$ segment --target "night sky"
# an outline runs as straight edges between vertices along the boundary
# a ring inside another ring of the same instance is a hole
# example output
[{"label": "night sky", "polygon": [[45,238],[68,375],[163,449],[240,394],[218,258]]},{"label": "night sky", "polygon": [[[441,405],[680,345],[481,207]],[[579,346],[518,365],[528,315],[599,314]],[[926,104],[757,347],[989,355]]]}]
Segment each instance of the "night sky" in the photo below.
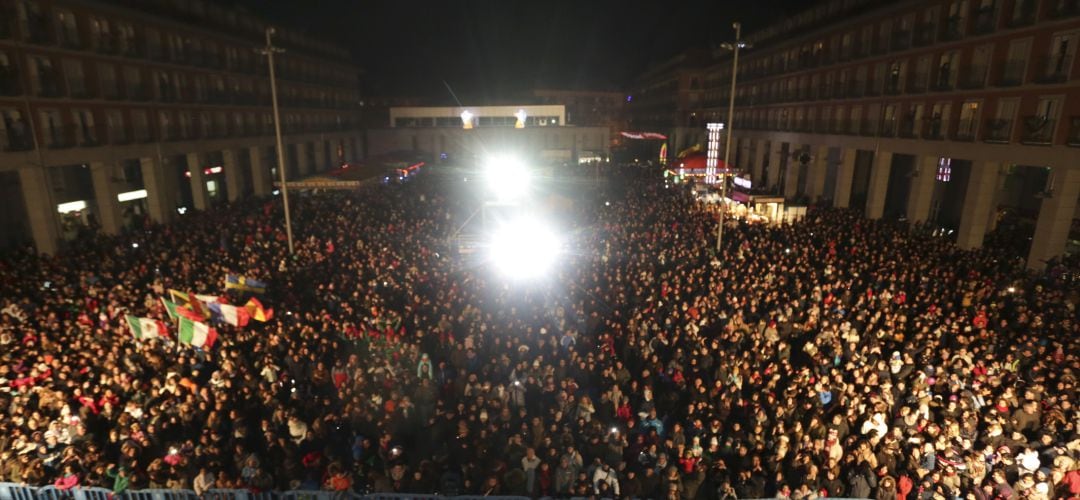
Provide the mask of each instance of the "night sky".
[{"label": "night sky", "polygon": [[375,96],[417,96],[443,101],[450,99],[447,84],[462,100],[507,98],[534,88],[622,89],[636,73],[691,46],[708,46],[732,39],[731,21],[742,20],[745,33],[811,6],[813,0],[671,0],[641,1],[575,0],[522,1],[512,0],[413,1],[305,0],[235,0],[273,22],[303,30],[349,49],[363,70],[364,94]]}]

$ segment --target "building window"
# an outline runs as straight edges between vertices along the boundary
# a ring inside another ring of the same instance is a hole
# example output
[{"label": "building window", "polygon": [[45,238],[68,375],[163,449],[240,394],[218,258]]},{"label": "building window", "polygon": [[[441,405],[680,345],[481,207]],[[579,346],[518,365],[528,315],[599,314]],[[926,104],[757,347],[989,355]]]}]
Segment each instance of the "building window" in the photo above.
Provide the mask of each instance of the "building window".
[{"label": "building window", "polygon": [[96,146],[98,142],[94,118],[92,113],[86,109],[76,109],[72,111],[72,120],[74,127],[75,139],[78,145],[83,147]]},{"label": "building window", "polygon": [[173,122],[169,111],[159,111],[159,135],[162,140],[173,140],[174,138]]},{"label": "building window", "polygon": [[148,142],[151,137],[151,133],[148,115],[145,110],[133,110],[131,113],[131,120],[134,139],[140,142]]},{"label": "building window", "polygon": [[0,151],[22,151],[31,149],[33,147],[32,138],[27,124],[23,118],[21,111],[15,109],[7,108],[5,109],[0,109]]},{"label": "building window", "polygon": [[161,43],[161,37],[160,32],[155,29],[147,28],[144,33],[146,52],[148,58],[155,59],[161,59],[162,54]]},{"label": "building window", "polygon": [[117,22],[114,28],[116,43],[115,50],[124,55],[132,55],[136,53],[136,46],[137,46],[135,30],[132,24],[125,22]]},{"label": "building window", "polygon": [[90,35],[89,39],[92,49],[102,52],[108,53],[113,51],[113,39],[109,22],[102,18],[95,17],[90,19]]},{"label": "building window", "polygon": [[121,110],[111,109],[106,111],[105,115],[108,138],[108,142],[115,144],[124,144],[128,141],[122,113]]},{"label": "building window", "polygon": [[967,101],[962,105],[955,139],[969,141],[974,140],[978,127],[981,105],[979,101]]},{"label": "building window", "polygon": [[934,89],[939,90],[949,90],[954,87],[957,70],[957,54],[954,50],[942,54],[939,60],[937,72],[934,82]]},{"label": "building window", "polygon": [[7,52],[0,51],[0,96],[11,96],[20,94],[21,91],[17,75]]},{"label": "building window", "polygon": [[125,94],[128,99],[143,100],[147,95],[142,85],[142,76],[139,68],[130,66],[124,68],[123,73]]},{"label": "building window", "polygon": [[49,23],[38,2],[36,1],[22,1],[17,4],[18,10],[19,24],[26,39],[33,42],[42,43],[46,43],[52,41],[52,34],[49,28]]},{"label": "building window", "polygon": [[80,43],[77,22],[74,14],[68,10],[57,10],[56,16],[59,41],[62,46],[72,48],[80,48]]},{"label": "building window", "polygon": [[59,111],[52,109],[44,109],[39,111],[39,126],[44,137],[44,146],[51,148],[64,147],[67,143],[67,138]]},{"label": "building window", "polygon": [[107,63],[98,63],[97,68],[97,74],[102,97],[109,99],[114,99],[118,97],[118,90],[116,73],[116,69],[114,65]]},{"label": "building window", "polygon": [[51,60],[47,57],[33,56],[28,56],[31,78],[31,84],[35,95],[47,97],[58,97],[60,94],[60,89],[56,72]]},{"label": "building window", "polygon": [[1053,38],[1050,47],[1050,53],[1045,65],[1045,71],[1044,78],[1049,82],[1063,82],[1069,79],[1076,50],[1077,40],[1077,33],[1056,34]]},{"label": "building window", "polygon": [[67,84],[70,97],[87,97],[88,93],[85,78],[83,64],[81,60],[71,59],[66,59],[62,62],[64,74]]}]

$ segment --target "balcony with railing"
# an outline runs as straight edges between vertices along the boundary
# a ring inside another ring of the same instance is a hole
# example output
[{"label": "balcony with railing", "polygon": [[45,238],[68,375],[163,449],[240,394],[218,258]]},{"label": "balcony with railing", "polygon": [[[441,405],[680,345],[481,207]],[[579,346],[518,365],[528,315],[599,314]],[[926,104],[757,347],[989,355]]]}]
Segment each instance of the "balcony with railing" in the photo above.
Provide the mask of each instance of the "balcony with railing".
[{"label": "balcony with railing", "polygon": [[1057,19],[1080,16],[1080,0],[1051,0],[1050,4],[1047,10],[1047,15],[1052,18]]},{"label": "balcony with railing", "polygon": [[969,65],[966,71],[962,71],[962,76],[959,83],[960,88],[965,89],[976,89],[984,87],[986,79],[987,69],[987,65]]},{"label": "balcony with railing", "polygon": [[974,14],[974,19],[972,27],[974,34],[981,35],[991,33],[996,30],[997,13],[996,6],[990,5],[991,6],[981,7],[976,10]]},{"label": "balcony with railing", "polygon": [[855,55],[854,48],[850,45],[845,45],[840,48],[839,56],[838,61],[843,62],[848,61],[853,59]]},{"label": "balcony with railing", "polygon": [[945,137],[945,133],[947,128],[947,124],[942,118],[929,118],[927,121],[926,132],[925,130],[924,138],[931,140],[943,140]]},{"label": "balcony with railing", "polygon": [[112,145],[128,145],[131,141],[124,126],[115,126],[106,130],[105,136],[102,141]]},{"label": "balcony with railing", "polygon": [[14,8],[12,8],[6,5],[0,5],[0,39],[8,39],[14,37],[14,25],[16,17]]},{"label": "balcony with railing", "polygon": [[1026,66],[1026,61],[1020,60],[1011,60],[1005,62],[1000,71],[1000,75],[997,81],[997,86],[1004,87],[1017,86],[1022,84],[1024,80],[1024,74]]},{"label": "balcony with railing", "polygon": [[1038,145],[1048,145],[1052,144],[1055,125],[1055,121],[1044,116],[1034,115],[1024,117],[1022,126],[1021,137],[1021,142],[1025,144]]},{"label": "balcony with railing", "polygon": [[953,135],[953,140],[967,142],[975,141],[976,131],[976,122],[972,120],[961,120],[958,124],[957,130]]},{"label": "balcony with railing", "polygon": [[0,69],[0,96],[12,96],[21,95],[21,86],[17,76],[14,71],[11,70],[9,66],[2,66]]},{"label": "balcony with railing", "polygon": [[124,93],[124,99],[135,101],[147,101],[151,99],[151,93],[149,89],[141,85],[137,86],[126,86]]},{"label": "balcony with railing", "polygon": [[882,82],[872,79],[867,81],[865,88],[866,89],[865,94],[867,96],[880,96],[883,91],[883,87]]},{"label": "balcony with railing", "polygon": [[858,59],[864,58],[872,55],[872,48],[870,44],[856,43],[855,50],[855,57]]},{"label": "balcony with railing", "polygon": [[1067,80],[1072,58],[1065,54],[1061,54],[1043,59],[1038,66],[1044,69],[1036,80],[1036,82],[1044,84],[1063,83]]},{"label": "balcony with railing", "polygon": [[76,142],[79,147],[96,147],[102,145],[103,141],[99,139],[96,129],[92,126],[76,127]]},{"label": "balcony with railing", "polygon": [[1012,129],[1011,125],[1011,120],[1003,119],[989,119],[986,123],[986,129],[983,138],[983,142],[998,144],[1006,144],[1010,142]]},{"label": "balcony with railing", "polygon": [[27,151],[33,149],[33,142],[28,127],[22,122],[17,122],[13,124],[9,124],[5,134],[0,134],[0,150],[10,152]]},{"label": "balcony with railing", "polygon": [[916,47],[920,47],[930,45],[934,43],[938,29],[935,23],[931,22],[925,22],[916,26],[914,32],[913,43]]},{"label": "balcony with railing", "polygon": [[903,92],[902,79],[901,75],[893,75],[889,74],[884,82],[883,91],[885,95],[898,95]]},{"label": "balcony with railing", "polygon": [[26,23],[27,30],[26,37],[27,41],[37,44],[53,44],[55,39],[55,35],[50,22],[46,17],[38,15],[30,15]]},{"label": "balcony with railing", "polygon": [[84,44],[81,41],[76,30],[60,29],[58,33],[59,46],[70,49],[80,50],[85,48]]},{"label": "balcony with railing", "polygon": [[942,68],[937,74],[933,86],[933,90],[938,91],[949,91],[953,89],[953,80],[951,72],[948,68]]},{"label": "balcony with railing", "polygon": [[927,85],[928,75],[924,73],[916,73],[913,77],[907,90],[912,93],[921,93],[927,91]]},{"label": "balcony with railing", "polygon": [[73,126],[59,126],[51,127],[45,126],[43,132],[44,142],[46,147],[52,149],[65,149],[75,146],[75,134]]},{"label": "balcony with railing", "polygon": [[865,84],[861,81],[855,80],[847,82],[845,92],[845,97],[851,98],[855,98],[862,97],[866,88]]},{"label": "balcony with railing", "polygon": [[902,138],[917,138],[921,131],[921,121],[911,116],[908,116],[901,119],[897,131],[897,135]]},{"label": "balcony with railing", "polygon": [[1011,28],[1026,26],[1034,23],[1037,9],[1037,0],[1015,0],[1014,10],[1008,22],[1008,26]]},{"label": "balcony with railing", "polygon": [[107,33],[96,37],[91,37],[89,40],[93,50],[102,54],[111,54],[116,52],[115,38],[110,34]]},{"label": "balcony with railing", "polygon": [[862,120],[859,128],[859,134],[863,136],[868,136],[872,137],[878,135],[879,129],[879,124],[877,120],[868,118]]},{"label": "balcony with railing", "polygon": [[860,135],[862,127],[863,119],[850,119],[846,121],[846,129],[842,132],[848,135]]},{"label": "balcony with railing", "polygon": [[814,95],[815,100],[822,100],[827,99],[831,96],[829,86],[823,83],[821,83],[815,88]]},{"label": "balcony with railing", "polygon": [[958,40],[964,36],[965,23],[966,19],[961,16],[949,16],[943,24],[942,28],[941,37],[941,41],[951,41]]},{"label": "balcony with railing", "polygon": [[891,39],[892,50],[903,50],[911,47],[912,39],[912,31],[907,29],[898,29],[893,32]]},{"label": "balcony with railing", "polygon": [[42,97],[54,98],[63,96],[63,89],[58,78],[49,73],[40,76],[39,85],[37,91],[37,96]]},{"label": "balcony with railing", "polygon": [[890,137],[895,137],[897,133],[898,129],[898,123],[896,119],[884,119],[881,124],[881,131],[880,136],[889,138]]},{"label": "balcony with railing", "polygon": [[150,126],[142,127],[136,126],[133,124],[132,140],[137,143],[143,144],[153,142],[154,140],[154,134]]},{"label": "balcony with railing", "polygon": [[889,41],[890,41],[888,37],[881,38],[876,38],[872,50],[872,55],[881,55],[886,53],[890,51]]},{"label": "balcony with railing", "polygon": [[1073,147],[1080,147],[1080,116],[1073,116],[1069,118],[1069,126],[1066,144]]}]

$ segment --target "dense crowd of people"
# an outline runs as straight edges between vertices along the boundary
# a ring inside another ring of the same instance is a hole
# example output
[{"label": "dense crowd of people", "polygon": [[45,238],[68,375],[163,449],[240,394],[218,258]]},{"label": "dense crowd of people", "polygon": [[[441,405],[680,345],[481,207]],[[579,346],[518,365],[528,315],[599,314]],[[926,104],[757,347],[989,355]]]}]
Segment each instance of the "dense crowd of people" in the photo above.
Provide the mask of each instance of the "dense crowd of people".
[{"label": "dense crowd of people", "polygon": [[[141,488],[285,490],[289,489],[604,498],[804,498],[951,499],[1076,498],[1080,493],[1077,393],[1077,291],[1054,279],[1029,277],[1009,258],[992,250],[962,251],[943,239],[845,211],[814,209],[799,224],[771,226],[730,221],[721,255],[712,250],[717,217],[678,186],[665,187],[657,175],[621,170],[605,183],[584,183],[569,212],[568,248],[553,275],[537,282],[509,282],[474,261],[457,256],[450,238],[471,213],[473,201],[449,188],[450,178],[431,171],[403,185],[295,197],[296,255],[287,254],[279,199],[256,200],[111,238],[90,239],[56,257],[9,255],[0,265],[0,481],[69,488],[95,486],[119,492]],[[169,289],[221,295],[226,272],[258,277],[271,285],[262,300],[277,311],[272,321],[238,328],[220,324],[217,345],[202,351],[161,339],[137,340],[127,328],[125,313],[169,321],[159,299]]]}]

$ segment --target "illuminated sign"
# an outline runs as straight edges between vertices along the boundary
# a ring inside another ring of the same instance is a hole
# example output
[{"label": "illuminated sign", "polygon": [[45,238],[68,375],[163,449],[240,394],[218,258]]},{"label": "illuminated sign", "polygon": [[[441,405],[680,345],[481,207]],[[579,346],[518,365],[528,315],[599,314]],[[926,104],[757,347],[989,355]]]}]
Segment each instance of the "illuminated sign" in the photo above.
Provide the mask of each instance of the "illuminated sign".
[{"label": "illuminated sign", "polygon": [[667,136],[663,134],[652,132],[633,132],[623,131],[619,134],[629,139],[644,140],[666,140]]},{"label": "illuminated sign", "polygon": [[716,183],[717,179],[718,149],[719,151],[720,132],[723,128],[723,124],[719,123],[708,123],[706,127],[708,132],[708,138],[706,156],[706,169],[705,182],[709,184]]},{"label": "illuminated sign", "polygon": [[118,202],[126,202],[141,199],[147,198],[148,195],[146,189],[141,189],[139,190],[131,191],[117,194]]}]

